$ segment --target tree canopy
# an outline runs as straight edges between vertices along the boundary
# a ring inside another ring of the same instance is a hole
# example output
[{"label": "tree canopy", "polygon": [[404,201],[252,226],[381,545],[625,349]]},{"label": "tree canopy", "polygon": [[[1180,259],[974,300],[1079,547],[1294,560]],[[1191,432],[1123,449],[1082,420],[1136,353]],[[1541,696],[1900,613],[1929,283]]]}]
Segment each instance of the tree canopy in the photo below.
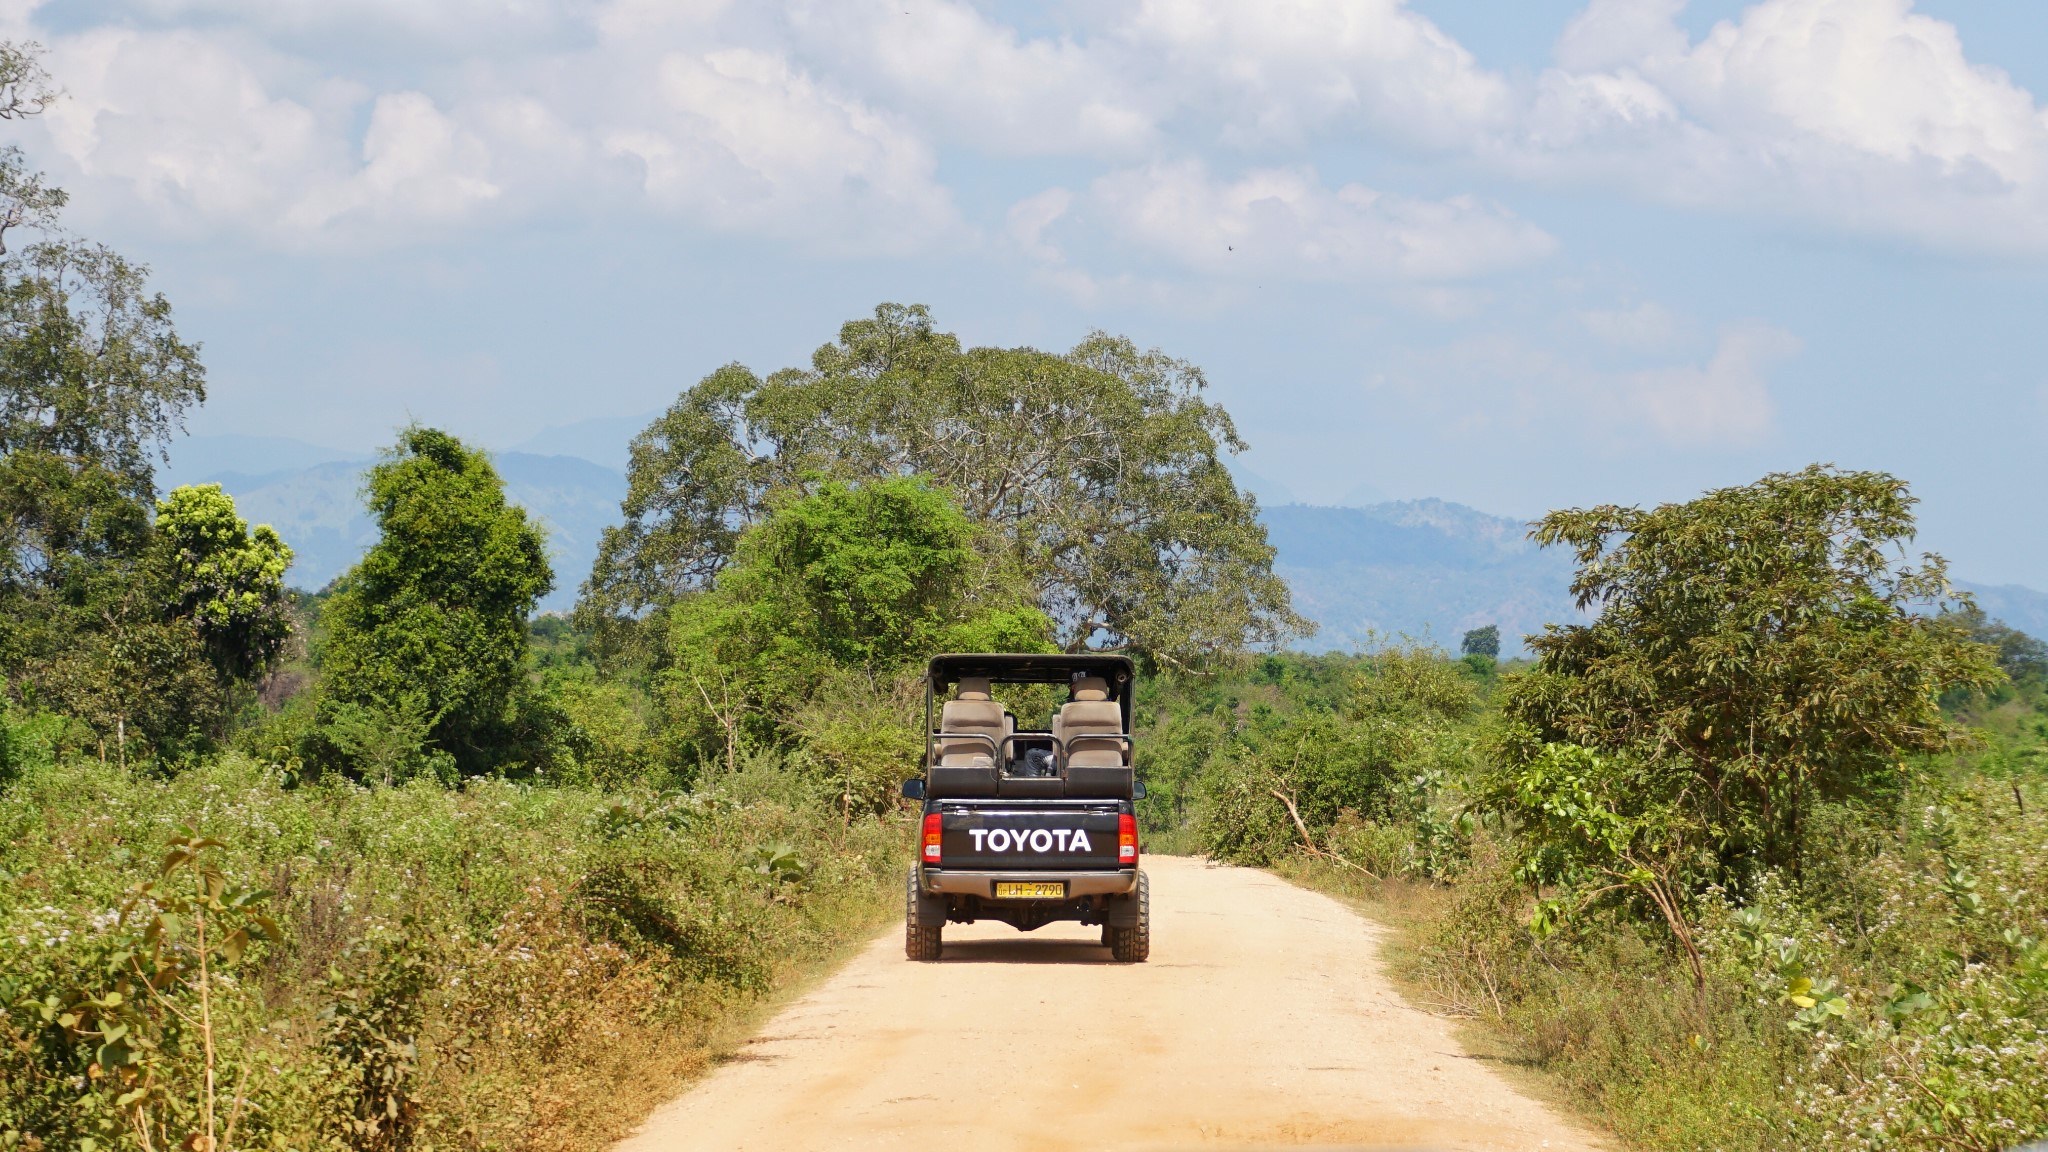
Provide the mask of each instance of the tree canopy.
[{"label": "tree canopy", "polygon": [[217,483],[176,488],[157,504],[154,547],[160,554],[170,611],[193,622],[218,672],[231,679],[251,679],[277,659],[292,630],[282,581],[294,555],[269,525],[257,525],[253,531],[237,513],[233,500]]},{"label": "tree canopy", "polygon": [[1973,641],[1996,651],[1999,668],[2014,681],[2048,676],[2048,646],[2039,639],[1990,617],[1974,602],[1965,602],[1957,605],[1943,614],[1944,622],[1951,624]]},{"label": "tree canopy", "polygon": [[1498,658],[1500,648],[1499,626],[1490,624],[1482,627],[1466,631],[1461,639],[1461,653],[1468,656],[1482,656],[1490,658]]},{"label": "tree canopy", "polygon": [[325,611],[331,629],[323,655],[329,718],[350,727],[364,710],[376,721],[407,729],[466,774],[499,768],[515,722],[512,710],[527,650],[527,617],[553,583],[542,534],[521,508],[506,503],[501,479],[486,457],[445,432],[414,425],[368,474],[367,500],[382,532],[379,540],[341,581]]},{"label": "tree canopy", "polygon": [[760,376],[737,364],[718,370],[687,391],[634,442],[624,524],[607,532],[581,604],[586,621],[624,621],[706,587],[733,558],[741,532],[762,520],[782,493],[813,490],[822,483],[922,474],[952,494],[969,519],[990,529],[985,542],[1026,575],[1063,648],[1128,647],[1174,668],[1311,630],[1293,610],[1251,497],[1237,489],[1218,454],[1243,448],[1227,413],[1203,397],[1204,381],[1195,366],[1098,332],[1064,355],[1029,349],[963,348],[955,336],[936,330],[923,306],[882,305],[872,318],[850,322],[803,367]]},{"label": "tree canopy", "polygon": [[745,715],[747,732],[759,739],[778,740],[793,710],[841,672],[886,678],[914,669],[930,652],[942,650],[1044,650],[1052,624],[1030,601],[1029,585],[974,546],[979,530],[943,492],[913,475],[854,484],[832,481],[777,506],[764,521],[741,534],[730,562],[709,589],[686,596],[669,614],[671,667],[661,674],[673,712],[706,743]]},{"label": "tree canopy", "polygon": [[145,288],[147,271],[100,246],[41,242],[0,263],[0,453],[61,459],[75,469],[94,468],[116,477],[121,492],[139,500],[154,496],[152,452],[180,428],[185,411],[204,400],[204,373],[196,346],[184,342],[173,329],[169,301]]},{"label": "tree canopy", "polygon": [[1960,735],[1937,703],[1945,689],[1995,681],[1994,653],[1926,615],[1928,608],[1954,596],[1938,555],[1907,566],[1902,545],[1914,535],[1913,501],[1905,484],[1886,474],[1815,466],[1649,510],[1614,505],[1554,512],[1533,533],[1542,545],[1573,548],[1580,566],[1572,587],[1580,607],[1600,609],[1590,625],[1553,626],[1531,640],[1538,666],[1509,684],[1504,709],[1513,726],[1503,769],[1511,775],[1539,761],[1547,744],[1575,744],[1637,764],[1634,778],[1662,780],[1660,805],[1686,812],[1724,864],[1797,865],[1803,814],[1817,798],[1880,802],[1898,789],[1908,756],[1949,748]]}]

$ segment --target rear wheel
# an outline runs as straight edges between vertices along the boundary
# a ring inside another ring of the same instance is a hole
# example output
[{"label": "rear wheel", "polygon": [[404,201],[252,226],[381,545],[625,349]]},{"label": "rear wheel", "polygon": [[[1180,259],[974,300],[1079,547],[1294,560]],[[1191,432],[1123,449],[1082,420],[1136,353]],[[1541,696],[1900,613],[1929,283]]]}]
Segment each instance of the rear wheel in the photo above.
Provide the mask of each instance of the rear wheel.
[{"label": "rear wheel", "polygon": [[1134,899],[1137,903],[1137,920],[1134,926],[1127,928],[1105,926],[1105,935],[1114,959],[1120,962],[1136,963],[1146,961],[1149,956],[1149,880],[1144,872],[1140,871]]},{"label": "rear wheel", "polygon": [[909,960],[927,962],[939,960],[942,948],[942,925],[920,926],[917,915],[919,898],[917,869],[913,866],[908,873],[906,888],[906,955]]}]

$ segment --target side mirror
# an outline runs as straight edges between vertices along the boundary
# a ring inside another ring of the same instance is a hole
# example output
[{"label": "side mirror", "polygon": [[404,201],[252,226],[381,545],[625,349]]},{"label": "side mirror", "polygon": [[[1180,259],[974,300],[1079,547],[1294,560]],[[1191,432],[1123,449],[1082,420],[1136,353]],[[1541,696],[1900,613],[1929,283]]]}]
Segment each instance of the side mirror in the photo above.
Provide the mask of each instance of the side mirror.
[{"label": "side mirror", "polygon": [[905,799],[922,801],[925,797],[925,782],[921,779],[914,778],[903,781],[901,788],[901,794]]},{"label": "side mirror", "polygon": [[1146,789],[1145,784],[1141,781],[1134,781],[1132,794],[1133,800],[1143,800],[1146,796]]}]

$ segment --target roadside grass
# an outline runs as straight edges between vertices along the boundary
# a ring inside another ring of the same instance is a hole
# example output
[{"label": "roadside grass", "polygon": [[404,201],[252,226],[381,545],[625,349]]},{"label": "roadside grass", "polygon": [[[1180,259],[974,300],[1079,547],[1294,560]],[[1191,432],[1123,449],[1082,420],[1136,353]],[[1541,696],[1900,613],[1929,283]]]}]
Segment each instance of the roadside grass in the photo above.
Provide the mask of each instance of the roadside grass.
[{"label": "roadside grass", "polygon": [[[290,787],[277,772],[233,754],[165,779],[90,762],[23,764],[0,794],[0,1148],[164,1148],[213,1121],[233,1132],[222,1149],[596,1149],[608,1146],[738,1043],[767,1010],[862,944],[897,912],[908,825],[897,818],[841,820],[795,773],[766,762],[693,793],[614,792],[477,780],[456,791],[429,784],[373,789],[336,785]],[[207,867],[221,878],[213,944],[194,934],[201,912],[170,913],[166,885]],[[192,836],[219,841],[166,875],[166,840]],[[221,933],[261,915],[274,924],[228,954],[215,950]],[[213,956],[206,975],[159,960]],[[127,978],[140,964],[160,976],[156,989]],[[210,1107],[205,1088],[210,1065],[218,1087]]]},{"label": "roadside grass", "polygon": [[1620,913],[1586,914],[1544,940],[1528,931],[1535,899],[1486,832],[1474,838],[1470,860],[1446,882],[1397,875],[1381,882],[1351,868],[1298,855],[1275,864],[1277,875],[1348,902],[1394,930],[1387,965],[1413,1003],[1459,1022],[1468,1045],[1629,1148],[1694,1152],[1820,1148],[1996,1152],[2048,1134],[2048,825],[2048,791],[2039,783],[1962,775],[1936,782],[1892,818],[1845,810],[1830,813],[1826,844],[1801,879],[1769,876],[1740,904],[1710,892],[1696,907],[1707,982],[1696,991],[1660,932]]},{"label": "roadside grass", "polygon": [[1463,1050],[1488,1064],[1526,1094],[1560,1109],[1627,1148],[1752,1150],[1776,1146],[1755,1129],[1771,1117],[1775,1066],[1746,1050],[1717,1047],[1710,1056],[1694,1044],[1688,992],[1671,983],[1660,958],[1645,971],[1617,955],[1594,971],[1551,970],[1540,987],[1532,987],[1526,970],[1503,971],[1495,939],[1481,943],[1469,935],[1499,912],[1499,904],[1457,887],[1402,876],[1379,881],[1331,863],[1299,856],[1276,863],[1272,871],[1291,882],[1333,896],[1392,930],[1384,956],[1387,972],[1409,1003],[1451,1022]]}]

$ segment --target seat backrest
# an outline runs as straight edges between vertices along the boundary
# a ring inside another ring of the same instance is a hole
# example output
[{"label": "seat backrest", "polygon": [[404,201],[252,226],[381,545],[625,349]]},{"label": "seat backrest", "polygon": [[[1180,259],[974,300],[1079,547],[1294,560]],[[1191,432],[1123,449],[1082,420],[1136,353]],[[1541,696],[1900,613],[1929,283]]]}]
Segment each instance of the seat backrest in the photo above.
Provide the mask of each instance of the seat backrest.
[{"label": "seat backrest", "polygon": [[1118,767],[1127,765],[1128,744],[1123,739],[1123,721],[1121,707],[1108,699],[1108,684],[1101,677],[1077,678],[1072,691],[1073,700],[1062,706],[1054,722],[1054,734],[1060,739],[1068,766]]},{"label": "seat backrest", "polygon": [[[945,766],[989,766],[995,763],[1003,741],[1011,734],[1011,720],[1002,705],[991,698],[989,681],[985,678],[968,678],[961,681],[955,698],[942,706],[938,737],[935,752],[937,764]],[[989,738],[948,740],[946,736],[954,734]],[[1007,756],[1007,748],[1000,753]]]}]

